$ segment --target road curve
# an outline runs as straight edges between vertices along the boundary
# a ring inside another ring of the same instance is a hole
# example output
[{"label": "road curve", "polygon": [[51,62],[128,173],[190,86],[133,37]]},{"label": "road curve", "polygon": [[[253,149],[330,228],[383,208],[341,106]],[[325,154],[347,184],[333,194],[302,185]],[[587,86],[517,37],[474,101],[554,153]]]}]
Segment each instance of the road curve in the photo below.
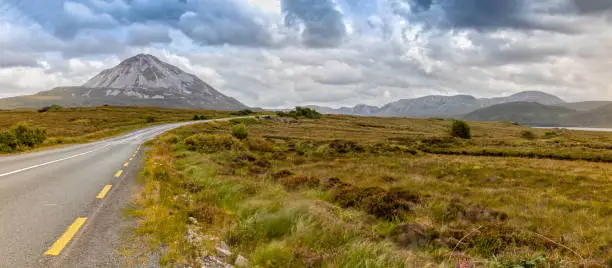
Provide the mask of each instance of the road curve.
[{"label": "road curve", "polygon": [[[168,130],[190,123],[190,122],[163,125],[146,128],[116,137],[92,143],[11,156],[0,157],[0,267],[47,267],[52,266],[67,267],[56,259],[75,259],[70,248],[78,239],[87,240],[87,236],[100,235],[87,232],[101,227],[90,227],[95,224],[96,215],[106,203],[113,203],[113,191],[120,191],[121,181],[137,173],[140,163],[135,163],[142,143]],[[97,247],[104,248],[104,239],[96,240]],[[97,256],[80,256],[79,259],[92,260]],[[86,254],[96,254],[94,251]]]}]

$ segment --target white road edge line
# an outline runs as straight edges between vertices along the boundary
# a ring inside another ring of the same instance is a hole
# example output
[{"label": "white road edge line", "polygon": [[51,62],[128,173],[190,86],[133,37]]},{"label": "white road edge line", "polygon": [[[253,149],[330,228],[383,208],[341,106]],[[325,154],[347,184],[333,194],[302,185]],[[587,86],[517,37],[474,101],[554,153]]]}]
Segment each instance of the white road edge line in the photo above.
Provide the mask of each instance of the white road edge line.
[{"label": "white road edge line", "polygon": [[2,177],[18,173],[32,169],[40,167],[59,162],[74,158],[80,156],[91,153],[95,151],[109,146],[113,144],[112,142],[105,145],[86,152],[81,153],[67,157],[47,162],[28,167],[1,174],[0,173],[0,177]]}]

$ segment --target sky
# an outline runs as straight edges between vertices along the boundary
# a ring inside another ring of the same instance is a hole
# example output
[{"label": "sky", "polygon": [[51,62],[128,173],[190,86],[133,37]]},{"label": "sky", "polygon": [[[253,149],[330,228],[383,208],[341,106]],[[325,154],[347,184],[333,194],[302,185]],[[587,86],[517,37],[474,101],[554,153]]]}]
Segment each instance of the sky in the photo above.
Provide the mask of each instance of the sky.
[{"label": "sky", "polygon": [[0,0],[0,97],[32,94],[59,86],[81,85],[98,73],[137,53],[148,53],[198,76],[223,93],[236,98],[249,106],[273,108],[312,104],[336,107],[363,104],[380,106],[396,100],[434,94],[443,95],[470,94],[480,98],[507,95],[526,90],[539,90],[557,95],[568,101],[612,99],[612,1],[606,0]]}]

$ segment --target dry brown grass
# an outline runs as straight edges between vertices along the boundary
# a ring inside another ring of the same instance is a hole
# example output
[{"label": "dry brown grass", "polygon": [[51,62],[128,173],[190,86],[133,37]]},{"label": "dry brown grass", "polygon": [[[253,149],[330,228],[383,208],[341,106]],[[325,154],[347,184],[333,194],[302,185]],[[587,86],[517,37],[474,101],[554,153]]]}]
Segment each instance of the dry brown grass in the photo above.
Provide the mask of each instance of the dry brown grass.
[{"label": "dry brown grass", "polygon": [[[172,226],[187,225],[187,215],[204,214],[212,218],[203,231],[223,236],[233,248],[259,266],[306,267],[421,267],[441,265],[448,267],[464,262],[490,267],[604,267],[612,262],[612,163],[549,159],[561,152],[579,152],[580,157],[608,156],[612,133],[569,132],[534,129],[535,139],[525,140],[520,134],[528,128],[506,123],[471,123],[473,139],[468,141],[448,139],[451,121],[432,119],[397,119],[326,116],[319,120],[262,120],[248,125],[248,140],[235,142],[229,147],[206,144],[205,150],[189,151],[181,141],[193,135],[202,136],[229,135],[231,123],[202,124],[177,129],[170,134],[178,137],[179,142],[172,143],[161,137],[153,147],[169,148],[167,161],[176,172],[160,180],[149,174],[147,184],[158,184],[169,191],[167,197],[186,196],[192,203],[183,207],[160,193],[150,192],[153,197],[142,209],[148,211],[162,204],[172,210],[171,215],[178,215]],[[448,151],[433,154],[427,152],[431,147],[439,150],[484,148],[511,152],[520,151],[537,153],[541,158],[492,156],[447,155]],[[199,257],[193,251],[177,250],[167,256],[168,263]],[[194,210],[198,204],[214,206],[213,210]],[[176,236],[184,235],[176,228]]]}]

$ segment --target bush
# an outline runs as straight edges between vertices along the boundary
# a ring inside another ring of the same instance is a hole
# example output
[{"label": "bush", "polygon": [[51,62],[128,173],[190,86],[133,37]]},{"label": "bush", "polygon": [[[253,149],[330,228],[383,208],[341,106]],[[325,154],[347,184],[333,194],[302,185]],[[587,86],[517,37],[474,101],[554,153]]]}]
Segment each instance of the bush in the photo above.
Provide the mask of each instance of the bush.
[{"label": "bush", "polygon": [[156,118],[150,115],[146,117],[146,123],[152,123],[156,121]]},{"label": "bush", "polygon": [[532,140],[536,138],[536,136],[533,132],[529,131],[522,131],[521,133],[521,137],[525,139]]},{"label": "bush", "polygon": [[47,134],[46,130],[39,128],[31,127],[25,124],[19,124],[7,131],[0,132],[0,151],[5,152],[11,152],[21,147],[34,147],[41,144],[46,140]]},{"label": "bush", "polygon": [[322,115],[320,113],[313,109],[301,107],[297,106],[294,110],[287,112],[277,112],[278,117],[292,117],[296,118],[301,117],[313,119],[317,119],[321,118]]},{"label": "bush", "polygon": [[17,147],[18,146],[18,142],[16,137],[12,131],[7,131],[3,132],[0,132],[0,152],[10,152],[14,151]]},{"label": "bush", "polygon": [[33,147],[37,145],[41,144],[46,140],[47,134],[46,130],[39,128],[30,127],[25,124],[19,124],[11,129],[14,134],[18,142],[18,145],[21,145],[29,147]]},{"label": "bush", "polygon": [[249,109],[243,109],[245,110],[236,111],[238,112],[233,112],[232,115],[245,116],[251,115],[256,113]]},{"label": "bush", "polygon": [[220,135],[206,134],[200,133],[188,137],[183,141],[189,150],[194,151],[199,151],[207,153],[213,153],[222,150],[227,150],[232,149],[237,142],[232,136],[226,135]]},{"label": "bush", "polygon": [[50,111],[52,112],[56,111],[60,111],[64,109],[65,108],[59,105],[53,104],[54,105],[44,107],[38,110],[38,112],[42,113]]},{"label": "bush", "polygon": [[194,118],[193,116],[192,121],[206,120],[210,120],[211,118],[212,117],[201,115],[194,115]]},{"label": "bush", "polygon": [[455,120],[452,125],[451,130],[451,136],[464,139],[471,139],[471,131],[470,127],[466,122],[459,120]]},{"label": "bush", "polygon": [[247,128],[245,124],[239,124],[232,127],[231,130],[232,135],[237,138],[243,140],[247,138],[248,138],[248,132]]}]

